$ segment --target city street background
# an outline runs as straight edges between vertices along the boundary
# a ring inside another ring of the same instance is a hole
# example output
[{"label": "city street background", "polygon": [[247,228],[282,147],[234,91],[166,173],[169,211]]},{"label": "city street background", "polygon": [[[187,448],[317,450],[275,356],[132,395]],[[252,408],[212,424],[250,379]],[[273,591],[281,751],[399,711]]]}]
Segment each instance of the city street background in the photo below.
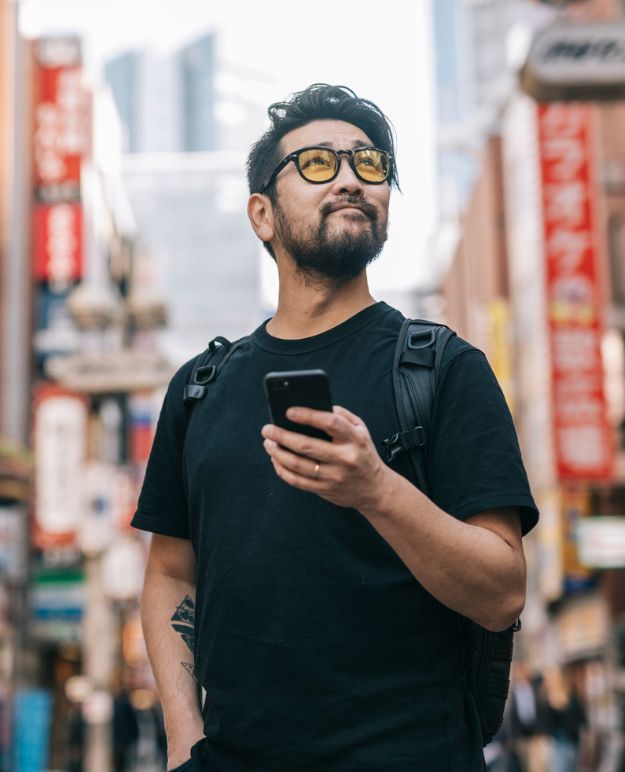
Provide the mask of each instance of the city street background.
[{"label": "city street background", "polygon": [[250,146],[268,126],[267,106],[315,82],[344,84],[379,105],[395,126],[401,192],[392,193],[390,240],[370,272],[372,293],[409,315],[444,322],[486,353],[512,412],[541,521],[525,541],[528,570],[527,601],[515,646],[510,697],[501,731],[485,751],[489,770],[624,772],[625,759],[625,0],[463,0],[319,1],[307,9],[282,0],[267,3],[121,0],[0,0],[0,772],[163,772],[167,749],[162,715],[141,632],[139,602],[150,535],[129,528],[166,385],[177,368],[219,334],[232,340],[250,332],[274,312],[277,286],[276,267],[254,236],[247,220],[245,162]]}]

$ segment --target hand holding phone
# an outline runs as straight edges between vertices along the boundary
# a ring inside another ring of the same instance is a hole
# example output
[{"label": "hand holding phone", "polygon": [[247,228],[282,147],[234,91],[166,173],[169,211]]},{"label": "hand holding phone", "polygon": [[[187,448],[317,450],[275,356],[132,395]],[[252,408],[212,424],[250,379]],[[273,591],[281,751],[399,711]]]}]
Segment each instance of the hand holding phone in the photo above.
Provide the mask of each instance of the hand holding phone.
[{"label": "hand holding phone", "polygon": [[272,423],[288,430],[327,440],[331,440],[330,436],[321,430],[307,425],[292,422],[286,416],[286,411],[291,407],[305,407],[332,412],[332,401],[330,393],[329,378],[323,370],[307,370],[276,372],[269,372],[264,379],[264,386],[269,408]]}]

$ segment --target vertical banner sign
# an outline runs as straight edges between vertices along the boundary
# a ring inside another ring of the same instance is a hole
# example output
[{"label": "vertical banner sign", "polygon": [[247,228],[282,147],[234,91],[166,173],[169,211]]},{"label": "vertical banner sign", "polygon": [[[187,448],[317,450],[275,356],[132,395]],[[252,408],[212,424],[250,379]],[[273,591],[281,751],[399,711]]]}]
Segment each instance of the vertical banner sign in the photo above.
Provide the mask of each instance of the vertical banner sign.
[{"label": "vertical banner sign", "polygon": [[64,292],[83,276],[83,261],[82,206],[80,202],[81,163],[90,153],[91,120],[89,95],[83,84],[81,47],[79,39],[58,37],[37,39],[34,49],[33,161],[35,201],[33,211],[33,272],[35,281],[46,282],[54,292]]},{"label": "vertical banner sign", "polygon": [[554,445],[557,477],[561,480],[580,481],[610,481],[613,475],[614,455],[611,427],[608,422],[604,391],[601,346],[603,327],[601,316],[601,291],[598,270],[598,242],[596,228],[596,188],[594,179],[591,110],[588,105],[572,103],[551,103],[537,107],[544,235],[546,305],[550,347]]},{"label": "vertical banner sign", "polygon": [[73,38],[45,38],[37,41],[35,47],[35,90],[33,150],[35,186],[39,199],[43,201],[78,200],[80,193],[80,175],[81,161],[88,154],[90,139],[90,119],[87,93],[82,84],[82,74],[80,40]]},{"label": "vertical banner sign", "polygon": [[82,276],[82,209],[79,202],[60,202],[53,204],[35,204],[34,210],[33,259],[33,277],[40,282],[47,282],[53,287],[66,287]]},{"label": "vertical banner sign", "polygon": [[33,541],[35,548],[44,549],[63,544],[73,543],[84,512],[84,473],[87,444],[88,405],[83,397],[46,384],[40,384],[36,391],[34,404],[33,439],[36,466]]}]

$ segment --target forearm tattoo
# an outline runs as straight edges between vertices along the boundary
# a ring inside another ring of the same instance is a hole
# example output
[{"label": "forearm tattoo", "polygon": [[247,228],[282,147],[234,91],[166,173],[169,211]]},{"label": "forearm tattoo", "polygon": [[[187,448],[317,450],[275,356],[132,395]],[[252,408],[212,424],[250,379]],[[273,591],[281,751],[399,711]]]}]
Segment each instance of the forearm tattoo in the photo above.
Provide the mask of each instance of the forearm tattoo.
[{"label": "forearm tattoo", "polygon": [[[189,649],[193,654],[194,650],[194,636],[195,604],[191,597],[187,595],[180,603],[171,619],[173,629],[178,632]],[[182,662],[181,666],[195,678],[194,671],[194,666],[192,663]]]}]

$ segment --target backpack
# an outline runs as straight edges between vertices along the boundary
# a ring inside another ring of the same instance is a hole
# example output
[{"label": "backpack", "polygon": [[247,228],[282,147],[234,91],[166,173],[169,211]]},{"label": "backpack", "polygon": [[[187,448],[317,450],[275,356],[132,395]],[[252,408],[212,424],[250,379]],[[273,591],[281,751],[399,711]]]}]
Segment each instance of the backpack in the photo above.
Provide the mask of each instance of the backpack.
[{"label": "backpack", "polygon": [[[445,325],[423,320],[406,319],[401,328],[395,348],[393,365],[393,390],[400,431],[384,441],[387,452],[387,462],[391,463],[399,454],[408,453],[414,482],[425,495],[429,495],[429,486],[426,450],[441,362],[445,346],[455,333]],[[480,722],[483,747],[490,742],[501,726],[509,688],[509,679],[514,633],[521,628],[520,619],[503,632],[491,632],[458,613],[459,635],[463,645],[466,685],[475,702]],[[187,408],[187,426],[195,408],[223,367],[238,348],[249,340],[249,335],[232,343],[221,336],[212,340],[205,351],[197,359],[189,379],[184,388],[183,402]]]}]

